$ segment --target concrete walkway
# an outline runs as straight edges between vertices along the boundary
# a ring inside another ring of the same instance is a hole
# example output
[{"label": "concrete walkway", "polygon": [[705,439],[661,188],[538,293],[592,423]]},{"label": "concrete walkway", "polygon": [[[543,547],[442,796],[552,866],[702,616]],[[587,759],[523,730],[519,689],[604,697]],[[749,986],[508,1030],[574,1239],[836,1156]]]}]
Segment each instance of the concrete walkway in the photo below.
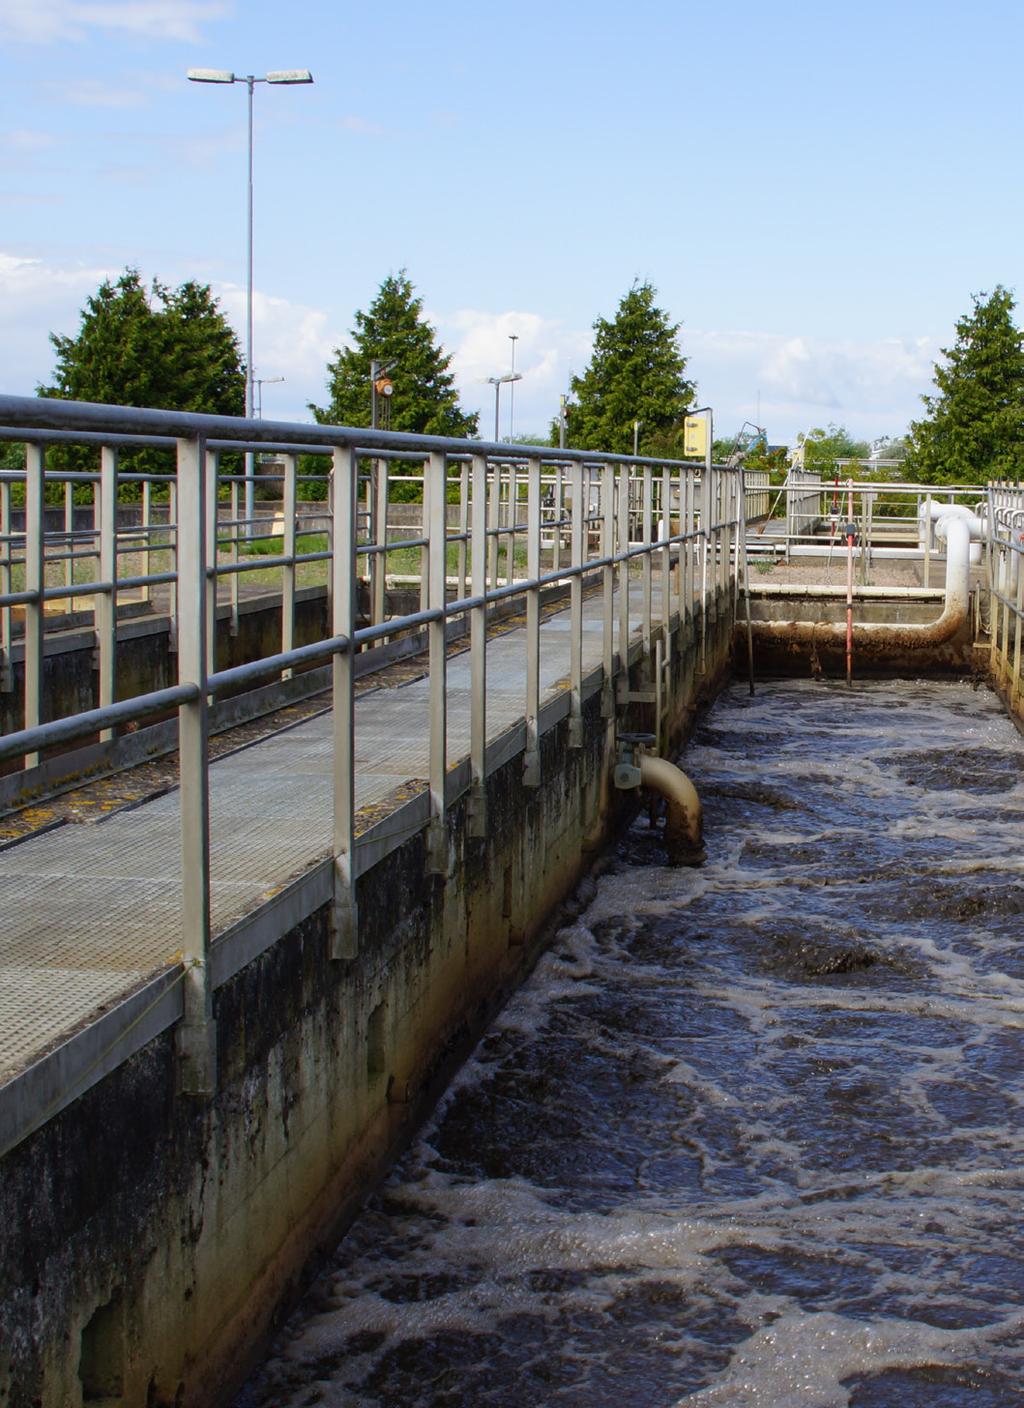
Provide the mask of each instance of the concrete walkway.
[{"label": "concrete walkway", "polygon": [[[173,966],[181,947],[179,797],[177,791],[89,823],[63,825],[0,852],[0,1086],[154,974]],[[332,822],[331,716],[328,712],[216,761],[210,766],[212,931],[219,933],[329,854]],[[397,688],[379,688],[358,699],[356,724],[357,808],[382,803],[398,788],[428,776],[429,684],[424,678]],[[525,630],[520,626],[488,642],[488,738],[494,738],[525,715]],[[468,651],[448,660],[449,765],[456,763],[469,752],[470,663]],[[541,700],[562,692],[569,672],[569,615],[565,610],[544,621],[541,632]],[[584,603],[583,672],[601,664],[601,599],[595,596]],[[640,621],[639,586],[630,591],[634,625]]]}]

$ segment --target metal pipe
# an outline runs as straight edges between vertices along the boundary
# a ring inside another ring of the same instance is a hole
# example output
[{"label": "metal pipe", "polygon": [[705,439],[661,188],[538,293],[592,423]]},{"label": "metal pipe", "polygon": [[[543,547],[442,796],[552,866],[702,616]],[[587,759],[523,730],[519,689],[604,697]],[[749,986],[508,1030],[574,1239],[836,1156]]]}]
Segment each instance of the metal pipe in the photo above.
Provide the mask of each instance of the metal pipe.
[{"label": "metal pipe", "polygon": [[640,779],[641,785],[656,791],[666,799],[667,806],[664,839],[670,861],[674,864],[697,866],[707,858],[703,843],[703,814],[699,796],[692,782],[682,770],[668,760],[642,752],[639,756]]}]

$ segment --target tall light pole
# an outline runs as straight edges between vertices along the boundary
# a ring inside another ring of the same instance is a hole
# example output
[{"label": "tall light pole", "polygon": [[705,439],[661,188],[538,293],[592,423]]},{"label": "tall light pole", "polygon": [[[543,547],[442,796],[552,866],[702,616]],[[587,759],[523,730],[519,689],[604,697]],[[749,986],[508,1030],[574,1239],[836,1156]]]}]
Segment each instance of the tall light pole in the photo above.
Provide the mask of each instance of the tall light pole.
[{"label": "tall light pole", "polygon": [[521,379],[521,375],[517,373],[508,373],[501,376],[487,378],[487,383],[493,385],[495,389],[495,425],[494,440],[496,444],[500,441],[499,411],[500,388],[502,384],[513,383]]},{"label": "tall light pole", "polygon": [[[247,420],[253,418],[254,404],[253,349],[253,216],[253,97],[255,84],[262,83],[281,85],[311,84],[314,80],[309,70],[290,70],[272,71],[263,76],[237,75],[232,71],[192,68],[187,71],[187,80],[195,82],[225,84],[243,83],[247,86],[248,104],[247,180],[247,275],[246,330],[246,381],[245,414]],[[251,538],[254,514],[254,455],[248,451],[245,457],[245,512],[246,524],[244,536]]]},{"label": "tall light pole", "polygon": [[511,371],[513,375],[512,382],[510,386],[510,411],[509,434],[509,442],[514,444],[514,393],[516,346],[518,339],[518,335],[512,334],[508,336],[512,344]]}]

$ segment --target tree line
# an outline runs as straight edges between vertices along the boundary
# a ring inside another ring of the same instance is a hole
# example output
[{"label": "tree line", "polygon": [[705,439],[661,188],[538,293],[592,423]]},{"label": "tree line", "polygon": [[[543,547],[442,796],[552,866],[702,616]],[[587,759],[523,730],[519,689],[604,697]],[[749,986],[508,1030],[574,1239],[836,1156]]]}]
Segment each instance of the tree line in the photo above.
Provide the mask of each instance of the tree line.
[{"label": "tree line", "polygon": [[[244,413],[246,375],[240,344],[208,286],[189,280],[174,290],[155,280],[147,288],[138,270],[128,268],[116,281],[106,280],[87,301],[76,336],[50,334],[57,360],[52,384],[37,388],[41,396],[239,416]],[[956,338],[934,369],[934,392],[921,397],[926,411],[895,447],[905,458],[904,476],[925,483],[978,482],[990,478],[1020,478],[1024,472],[1024,337],[1014,322],[1014,298],[999,284],[991,293],[974,295],[972,309],[956,323]],[[659,305],[651,282],[636,280],[621,298],[613,315],[595,319],[592,355],[583,373],[572,377],[566,402],[567,443],[576,448],[640,454],[669,458],[683,458],[683,421],[696,402],[697,385],[687,375],[688,360],[681,348],[681,327]],[[308,406],[315,419],[322,424],[371,424],[371,364],[377,363],[394,394],[378,399],[379,421],[394,430],[460,437],[478,436],[478,415],[461,408],[450,364],[406,271],[386,277],[366,310],[357,312],[350,338],[327,365],[327,404]],[[866,458],[868,446],[852,439],[843,427],[830,426],[802,436],[805,466],[829,471],[836,458]],[[133,456],[131,467],[144,469],[162,462],[148,450]],[[779,470],[769,452],[762,450],[746,461]],[[548,443],[558,444],[559,420],[552,420]],[[78,467],[70,451],[64,457],[67,467]],[[728,453],[728,442],[716,442],[716,450]]]}]

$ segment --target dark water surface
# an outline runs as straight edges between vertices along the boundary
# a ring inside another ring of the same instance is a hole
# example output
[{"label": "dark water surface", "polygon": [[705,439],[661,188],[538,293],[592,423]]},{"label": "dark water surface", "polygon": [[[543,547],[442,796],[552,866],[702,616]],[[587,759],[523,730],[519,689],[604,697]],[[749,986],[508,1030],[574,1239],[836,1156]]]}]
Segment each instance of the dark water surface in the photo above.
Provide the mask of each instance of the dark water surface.
[{"label": "dark water surface", "polygon": [[856,687],[787,683],[723,695],[681,761],[704,797],[708,860],[701,870],[669,869],[643,819],[623,841],[609,870],[584,890],[581,911],[483,1041],[429,1125],[335,1253],[331,1265],[239,1401],[248,1408],[319,1403],[423,1408],[540,1405],[766,1408],[1001,1408],[1024,1401],[1024,746],[992,695],[960,685],[896,684]]}]

